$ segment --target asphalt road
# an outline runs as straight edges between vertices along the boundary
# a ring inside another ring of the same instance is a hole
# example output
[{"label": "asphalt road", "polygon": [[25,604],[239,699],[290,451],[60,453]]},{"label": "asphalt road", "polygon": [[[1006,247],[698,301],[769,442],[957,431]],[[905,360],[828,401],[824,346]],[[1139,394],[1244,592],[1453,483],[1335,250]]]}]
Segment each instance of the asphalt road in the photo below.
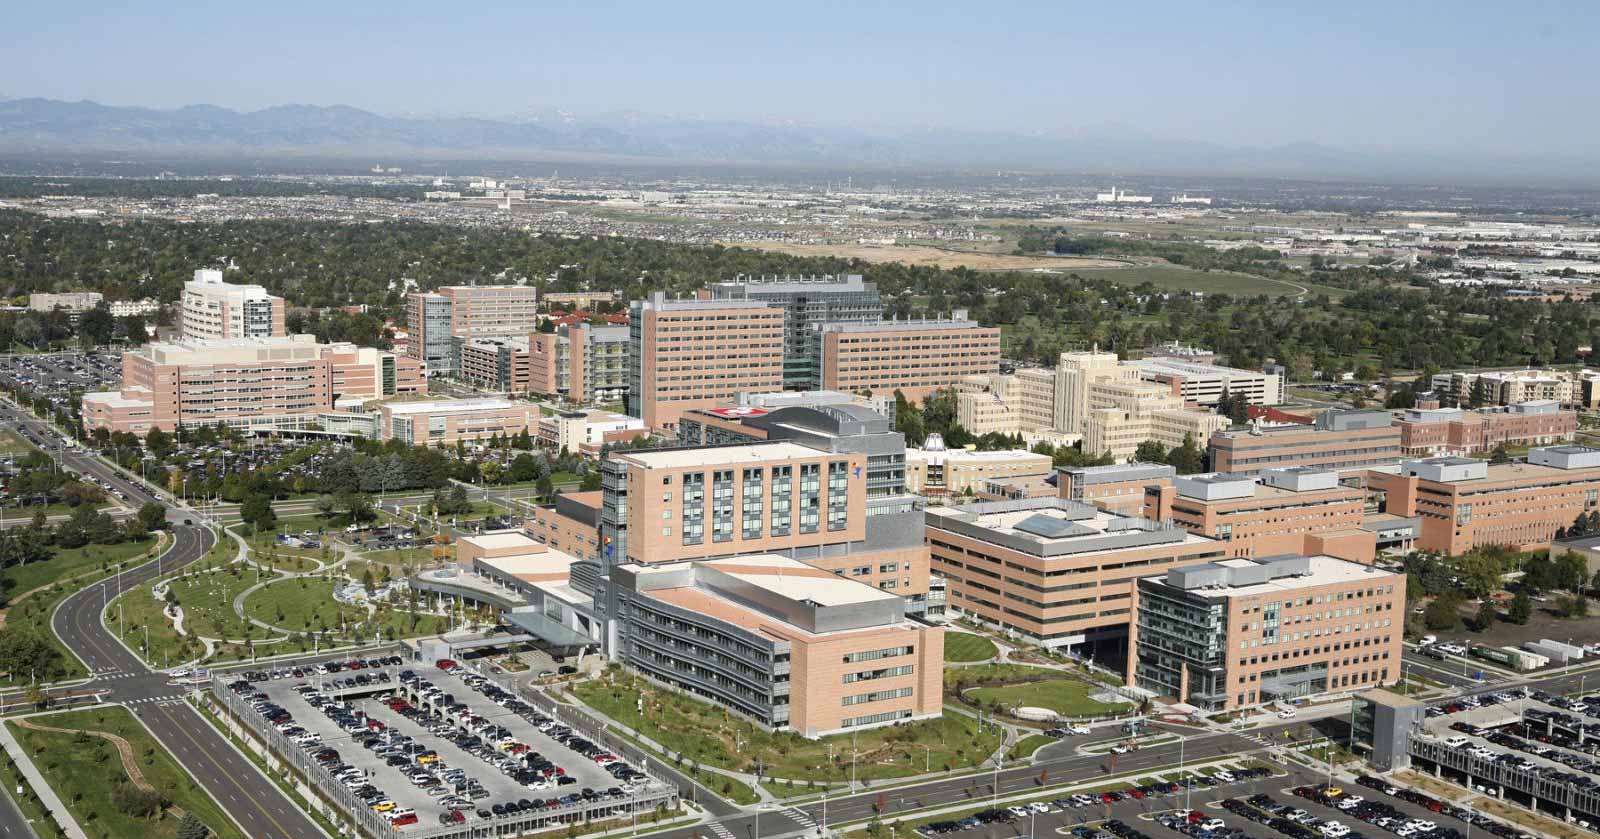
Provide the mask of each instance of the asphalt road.
[{"label": "asphalt road", "polygon": [[[57,606],[51,625],[64,644],[82,660],[93,676],[88,688],[107,688],[106,701],[126,704],[253,839],[303,839],[326,835],[320,828],[182,699],[186,688],[169,685],[166,674],[149,669],[100,622],[104,606],[119,593],[203,557],[215,538],[207,529],[185,523],[193,514],[169,509],[173,544],[161,557],[75,592]],[[73,448],[59,451],[63,466],[104,480],[124,492],[135,507],[157,499],[106,464]],[[0,417],[28,430],[36,440],[54,440],[45,424],[6,410]],[[8,818],[20,814],[0,812],[0,829],[5,835],[30,836],[26,823]]]}]

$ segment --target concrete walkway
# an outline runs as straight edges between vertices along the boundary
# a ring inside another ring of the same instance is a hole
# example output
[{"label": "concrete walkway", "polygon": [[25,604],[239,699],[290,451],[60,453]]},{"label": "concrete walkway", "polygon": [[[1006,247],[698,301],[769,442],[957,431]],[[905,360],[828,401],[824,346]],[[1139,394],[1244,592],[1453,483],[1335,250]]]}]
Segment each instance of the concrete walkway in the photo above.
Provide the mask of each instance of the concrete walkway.
[{"label": "concrete walkway", "polygon": [[89,839],[85,833],[72,817],[66,807],[36,768],[21,745],[14,737],[7,726],[0,724],[0,745],[13,760],[28,784],[38,796],[48,812],[70,839]]}]

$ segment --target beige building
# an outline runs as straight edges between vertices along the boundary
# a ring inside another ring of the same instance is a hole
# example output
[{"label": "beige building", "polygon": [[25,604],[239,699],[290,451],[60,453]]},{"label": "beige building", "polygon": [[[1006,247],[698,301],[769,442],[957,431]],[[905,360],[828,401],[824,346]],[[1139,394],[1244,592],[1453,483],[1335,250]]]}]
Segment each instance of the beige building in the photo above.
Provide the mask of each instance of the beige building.
[{"label": "beige building", "polygon": [[1181,445],[1186,436],[1203,449],[1213,434],[1228,427],[1231,421],[1206,409],[1187,406],[1182,398],[1173,394],[1163,385],[1151,382],[1102,380],[1090,384],[1088,390],[1091,407],[1083,427],[1083,451],[1098,454],[1109,453],[1117,462],[1132,459],[1140,443],[1153,440],[1168,448]]},{"label": "beige building", "polygon": [[1091,387],[1096,384],[1137,383],[1139,378],[1138,368],[1122,365],[1116,353],[1097,351],[1061,353],[1056,369],[1056,414],[1054,427],[1068,433],[1083,433],[1090,411],[1096,406],[1091,399]]},{"label": "beige building", "polygon": [[223,339],[280,337],[285,335],[285,299],[269,294],[263,286],[225,283],[222,270],[201,269],[195,271],[194,279],[186,283],[180,300],[180,334],[185,339]]},{"label": "beige building", "polygon": [[1401,679],[1406,576],[1331,557],[1290,555],[1252,560],[1237,558],[1173,569],[1162,575],[1142,577],[1137,584],[1136,678],[1139,686],[1211,713],[1329,694],[1339,694],[1390,684]]},{"label": "beige building", "polygon": [[492,286],[444,286],[432,292],[418,292],[407,295],[408,354],[426,364],[430,375],[453,375],[459,372],[458,345],[478,338],[524,336],[535,331],[539,322],[537,288],[530,286],[496,285]]},{"label": "beige building", "polygon": [[1553,400],[1562,404],[1572,403],[1579,398],[1578,377],[1565,371],[1553,370],[1526,369],[1494,371],[1441,373],[1434,375],[1431,381],[1431,388],[1445,405],[1468,405],[1478,382],[1482,382],[1483,405],[1514,405],[1526,402]]},{"label": "beige building", "polygon": [[[961,495],[980,492],[988,482],[1047,476],[1054,470],[1052,457],[1025,450],[966,451],[939,448],[906,449],[906,489],[910,492],[927,495]],[[931,435],[928,442],[935,443],[938,435]]]},{"label": "beige building", "polygon": [[633,302],[631,311],[627,413],[641,418],[651,429],[675,431],[679,415],[688,410],[734,404],[741,393],[777,391],[783,388],[785,310],[755,301],[670,300],[657,291],[649,300]]},{"label": "beige building", "polygon": [[541,418],[538,423],[536,441],[541,447],[578,454],[597,455],[605,445],[626,442],[640,436],[646,436],[650,433],[641,419],[598,409],[590,409],[560,413]]},{"label": "beige building", "polygon": [[59,309],[74,315],[99,307],[104,298],[99,292],[69,292],[67,293],[32,293],[28,295],[28,310],[35,312],[47,313]]},{"label": "beige building", "polygon": [[1215,406],[1224,394],[1245,397],[1251,405],[1277,405],[1283,402],[1283,381],[1280,375],[1170,358],[1157,358],[1131,362],[1144,380],[1162,384],[1170,388],[1172,393],[1192,404]]},{"label": "beige building", "polygon": [[1038,368],[1024,368],[1013,373],[969,376],[957,382],[957,419],[961,426],[978,437],[989,433],[1020,434],[1044,431],[1055,428],[1057,393],[1057,376],[1054,370]]}]

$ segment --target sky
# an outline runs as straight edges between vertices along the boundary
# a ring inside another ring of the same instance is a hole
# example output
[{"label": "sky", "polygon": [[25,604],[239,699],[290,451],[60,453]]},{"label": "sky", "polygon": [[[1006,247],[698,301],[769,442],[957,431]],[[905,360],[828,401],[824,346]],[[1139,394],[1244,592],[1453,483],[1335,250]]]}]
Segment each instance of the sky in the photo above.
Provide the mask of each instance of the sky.
[{"label": "sky", "polygon": [[1230,0],[907,2],[495,2],[309,2],[237,3],[191,0],[78,3],[0,3],[0,30],[9,33],[0,54],[0,98],[38,97],[167,108],[203,102],[247,111],[280,104],[348,105],[387,114],[512,116],[555,107],[581,115],[621,111],[742,120],[779,120],[867,128],[937,127],[991,131],[1148,137],[1255,147],[1307,142],[1360,150],[1430,150],[1525,156],[1581,154],[1600,128],[1593,54],[1600,37],[1600,3],[1402,0],[1329,2]]}]

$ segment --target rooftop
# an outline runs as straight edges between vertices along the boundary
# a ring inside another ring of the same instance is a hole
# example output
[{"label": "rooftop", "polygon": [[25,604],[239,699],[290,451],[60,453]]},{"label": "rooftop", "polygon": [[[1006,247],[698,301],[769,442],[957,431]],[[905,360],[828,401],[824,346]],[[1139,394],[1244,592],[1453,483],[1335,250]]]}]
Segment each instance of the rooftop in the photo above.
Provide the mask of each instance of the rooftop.
[{"label": "rooftop", "polygon": [[963,316],[955,319],[916,319],[869,322],[850,322],[846,321],[817,324],[814,329],[821,332],[860,333],[910,331],[924,331],[932,329],[993,329],[977,321],[969,320]]},{"label": "rooftop", "polygon": [[400,415],[426,413],[451,412],[464,412],[515,408],[522,404],[531,410],[535,408],[531,403],[518,403],[510,400],[498,398],[475,398],[467,399],[414,400],[399,402],[386,402],[382,404],[390,413]]},{"label": "rooftop", "polygon": [[1235,558],[1172,570],[1161,576],[1146,578],[1147,582],[1184,590],[1193,595],[1211,598],[1246,597],[1277,593],[1288,593],[1316,587],[1382,579],[1389,582],[1399,579],[1400,575],[1371,566],[1319,554],[1311,556],[1282,555],[1255,559]]},{"label": "rooftop", "polygon": [[1147,371],[1195,376],[1259,376],[1266,375],[1260,372],[1195,361],[1186,361],[1169,358],[1148,358],[1125,363],[1136,365],[1143,371]]},{"label": "rooftop", "polygon": [[782,460],[819,458],[825,454],[815,449],[793,443],[778,442],[712,447],[668,449],[648,451],[612,453],[614,458],[648,468],[669,469],[696,466],[712,467],[725,465],[754,464]]},{"label": "rooftop", "polygon": [[1015,550],[1044,557],[1145,547],[1163,544],[1203,544],[1213,541],[1171,525],[1139,517],[1118,515],[1075,501],[1048,497],[969,504],[952,507],[930,507],[924,512],[927,526],[1002,545]]},{"label": "rooftop", "polygon": [[470,544],[486,550],[494,550],[510,548],[525,548],[530,551],[542,550],[543,546],[519,531],[501,531],[461,537],[459,541]]}]

